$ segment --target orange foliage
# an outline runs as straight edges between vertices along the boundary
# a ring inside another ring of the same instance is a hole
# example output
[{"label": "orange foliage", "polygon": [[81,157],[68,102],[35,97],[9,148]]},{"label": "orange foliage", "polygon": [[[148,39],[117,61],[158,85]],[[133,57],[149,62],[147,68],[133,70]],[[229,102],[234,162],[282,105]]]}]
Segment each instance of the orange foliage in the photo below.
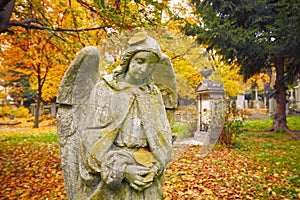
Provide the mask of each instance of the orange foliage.
[{"label": "orange foliage", "polygon": [[264,73],[258,73],[260,74],[256,74],[252,76],[252,77],[247,80],[247,83],[252,85],[255,84],[256,84],[259,90],[264,90],[264,85],[269,83],[270,82],[270,78],[268,74]]}]

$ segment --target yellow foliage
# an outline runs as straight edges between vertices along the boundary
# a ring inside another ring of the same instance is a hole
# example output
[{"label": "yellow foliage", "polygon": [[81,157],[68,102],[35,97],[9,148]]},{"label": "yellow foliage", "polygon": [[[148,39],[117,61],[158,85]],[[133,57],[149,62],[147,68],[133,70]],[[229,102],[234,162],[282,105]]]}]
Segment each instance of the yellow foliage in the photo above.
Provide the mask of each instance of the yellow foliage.
[{"label": "yellow foliage", "polygon": [[250,85],[256,84],[259,90],[263,90],[264,89],[264,85],[269,83],[270,81],[270,76],[269,78],[268,74],[264,73],[258,73],[260,74],[256,74],[252,76],[252,77],[247,80],[247,84],[252,84]]},{"label": "yellow foliage", "polygon": [[224,89],[226,93],[226,96],[230,97],[234,97],[238,95],[240,93],[244,94],[247,85],[243,82],[243,76],[239,74],[240,67],[236,65],[232,64],[232,65],[225,64],[224,62],[220,61],[220,58],[214,56],[215,59],[214,60],[215,64],[217,67],[221,77],[222,81],[224,84]]},{"label": "yellow foliage", "polygon": [[[97,30],[90,33],[80,34],[64,32],[66,33],[41,30],[34,30],[30,29],[26,31],[19,27],[13,27],[14,34],[1,34],[0,39],[2,42],[0,54],[0,60],[1,66],[0,73],[10,70],[15,71],[29,76],[31,89],[38,91],[40,90],[44,101],[49,101],[57,95],[57,90],[61,79],[65,71],[76,54],[80,49],[86,45],[97,45],[99,40],[104,36],[104,30]],[[27,7],[20,11],[26,16],[26,12],[34,14],[36,19],[44,19],[43,23],[56,28],[63,28],[67,27],[70,29],[84,28],[97,24],[100,20],[94,20],[93,14],[85,12],[83,8],[75,1],[71,1],[69,6],[57,0],[46,1],[34,1],[26,2],[31,3],[33,7]],[[13,14],[11,20],[22,21],[22,15]],[[7,81],[10,81],[15,77],[5,72]],[[17,6],[23,3],[17,1],[16,8],[21,8]],[[88,38],[97,38],[96,40]]]}]

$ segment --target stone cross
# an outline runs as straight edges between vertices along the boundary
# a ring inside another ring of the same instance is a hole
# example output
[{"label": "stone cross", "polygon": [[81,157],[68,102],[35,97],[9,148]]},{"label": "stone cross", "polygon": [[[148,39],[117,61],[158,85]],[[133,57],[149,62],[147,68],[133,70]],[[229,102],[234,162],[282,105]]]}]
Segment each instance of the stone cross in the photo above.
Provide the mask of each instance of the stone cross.
[{"label": "stone cross", "polygon": [[255,93],[255,101],[258,101],[258,88],[257,87],[254,89]]}]

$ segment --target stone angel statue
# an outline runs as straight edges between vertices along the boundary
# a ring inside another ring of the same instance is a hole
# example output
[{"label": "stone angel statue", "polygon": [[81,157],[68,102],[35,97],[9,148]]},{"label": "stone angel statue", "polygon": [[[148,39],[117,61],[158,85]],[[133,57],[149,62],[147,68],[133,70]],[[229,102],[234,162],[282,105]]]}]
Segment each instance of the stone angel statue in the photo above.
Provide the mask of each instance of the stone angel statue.
[{"label": "stone angel statue", "polygon": [[173,122],[174,112],[177,106],[177,92],[175,76],[169,57],[162,53],[158,42],[143,32],[134,35],[129,41],[129,46],[124,55],[120,64],[111,74],[100,76],[99,69],[100,51],[95,47],[86,47],[80,51],[66,72],[60,84],[57,100],[59,107],[57,119],[62,165],[66,190],[68,198],[73,200],[94,199],[125,200],[129,199],[142,200],[154,200],[164,198],[162,189],[164,170],[171,158],[171,127]]}]

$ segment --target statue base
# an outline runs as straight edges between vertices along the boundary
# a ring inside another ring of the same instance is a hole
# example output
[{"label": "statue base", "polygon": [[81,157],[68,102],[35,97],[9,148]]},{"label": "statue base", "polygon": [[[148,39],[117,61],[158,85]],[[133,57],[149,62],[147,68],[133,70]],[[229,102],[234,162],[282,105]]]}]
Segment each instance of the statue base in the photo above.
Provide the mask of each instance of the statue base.
[{"label": "statue base", "polygon": [[195,140],[203,143],[203,145],[210,144],[210,131],[199,131],[199,130],[195,132],[194,137]]}]

